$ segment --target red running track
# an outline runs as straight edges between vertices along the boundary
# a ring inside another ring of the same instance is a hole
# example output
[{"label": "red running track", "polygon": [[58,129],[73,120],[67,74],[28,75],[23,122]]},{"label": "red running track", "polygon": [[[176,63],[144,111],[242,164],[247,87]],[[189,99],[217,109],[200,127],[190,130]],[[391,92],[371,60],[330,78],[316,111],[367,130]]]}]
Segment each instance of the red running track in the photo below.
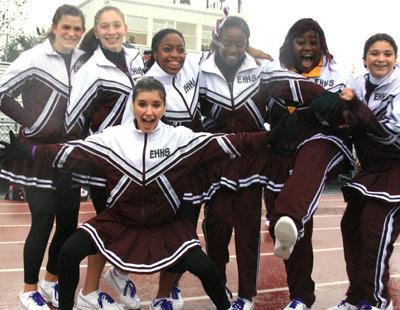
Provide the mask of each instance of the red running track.
[{"label": "red running track", "polygon": [[[347,287],[347,283],[340,230],[339,224],[345,205],[340,194],[335,195],[329,194],[322,197],[319,208],[314,219],[314,268],[313,277],[316,283],[316,302],[313,307],[314,310],[321,310],[337,303],[342,300]],[[23,277],[23,267],[22,254],[25,237],[29,228],[30,218],[28,208],[26,203],[13,202],[0,200],[0,309],[17,309],[18,301],[17,296],[22,287]],[[273,244],[263,220],[260,266],[260,272],[258,284],[258,295],[255,300],[255,310],[275,310],[283,309],[288,302],[288,293],[282,261],[272,255]],[[212,309],[212,305],[205,293],[198,279],[187,273],[181,279],[181,288],[186,310],[202,310]],[[136,274],[131,276],[137,287],[139,296],[143,302],[142,309],[147,309],[150,301],[156,294],[158,282],[158,274],[145,276]],[[391,275],[390,288],[394,303],[394,309],[400,309],[400,257],[399,242],[397,240],[391,262]],[[234,244],[230,245],[231,258],[227,269],[228,275],[228,285],[233,292],[237,292],[237,280]],[[95,215],[90,202],[82,202],[79,222],[81,222]],[[86,262],[84,261],[81,267],[82,275],[86,270]],[[204,238],[199,229],[199,236],[204,245]],[[103,289],[113,295],[104,284]]]}]

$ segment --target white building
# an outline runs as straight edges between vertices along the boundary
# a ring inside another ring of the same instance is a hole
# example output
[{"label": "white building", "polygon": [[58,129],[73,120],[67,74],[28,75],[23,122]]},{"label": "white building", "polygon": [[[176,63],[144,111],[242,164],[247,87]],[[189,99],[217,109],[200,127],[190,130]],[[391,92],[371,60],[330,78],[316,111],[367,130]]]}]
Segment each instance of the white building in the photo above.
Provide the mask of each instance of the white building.
[{"label": "white building", "polygon": [[[174,0],[112,0],[108,1],[102,0],[87,0],[82,2],[79,6],[86,16],[86,25],[93,25],[95,13],[101,8],[106,5],[118,7],[125,14],[129,32],[128,39],[130,41],[134,40],[135,45],[142,49],[145,47],[150,47],[153,35],[158,31],[164,28],[174,28],[182,32],[185,38],[186,46],[187,51],[198,52],[208,47],[211,41],[211,34],[217,19],[224,17],[221,8],[225,1],[202,1],[203,5],[185,4],[179,3],[186,1]],[[206,8],[206,2],[210,8]]]}]

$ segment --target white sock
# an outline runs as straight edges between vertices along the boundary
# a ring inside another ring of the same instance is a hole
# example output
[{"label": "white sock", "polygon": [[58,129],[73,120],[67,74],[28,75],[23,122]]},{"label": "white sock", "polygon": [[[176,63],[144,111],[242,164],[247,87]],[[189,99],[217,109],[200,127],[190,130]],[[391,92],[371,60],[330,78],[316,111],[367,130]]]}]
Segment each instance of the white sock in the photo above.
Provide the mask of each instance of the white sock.
[{"label": "white sock", "polygon": [[42,279],[41,282],[42,282],[42,286],[48,287],[51,286],[51,287],[53,286],[58,282],[49,281]]},{"label": "white sock", "polygon": [[112,272],[113,271],[115,276],[116,276],[120,279],[125,281],[129,280],[128,274],[123,273],[119,272],[117,268],[113,267],[113,268]]},{"label": "white sock", "polygon": [[90,298],[93,294],[94,297],[94,294],[96,299],[98,295],[100,291],[101,290],[96,290],[89,293],[85,295],[84,293],[83,295],[83,290],[81,290],[83,296]]}]

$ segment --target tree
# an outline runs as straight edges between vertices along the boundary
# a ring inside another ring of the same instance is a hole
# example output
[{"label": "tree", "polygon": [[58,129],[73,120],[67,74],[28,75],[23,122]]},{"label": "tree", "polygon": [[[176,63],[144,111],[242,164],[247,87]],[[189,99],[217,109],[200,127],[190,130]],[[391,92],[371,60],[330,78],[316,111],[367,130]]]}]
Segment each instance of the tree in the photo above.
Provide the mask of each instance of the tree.
[{"label": "tree", "polygon": [[24,51],[36,45],[45,35],[45,30],[37,28],[36,26],[37,36],[28,35],[23,31],[22,26],[26,16],[25,7],[27,0],[16,0],[12,1],[4,0],[0,0],[0,5],[5,10],[1,13],[0,28],[0,35],[4,35],[0,39],[0,61],[12,62],[14,60]]},{"label": "tree", "polygon": [[16,0],[12,1],[6,0],[0,0],[0,6],[2,10],[0,22],[0,30],[1,34],[8,33],[11,31],[15,31],[19,32],[22,31],[21,26],[17,24],[21,22],[25,18],[25,13],[24,9],[23,9],[27,2],[27,0]]},{"label": "tree", "polygon": [[0,58],[1,61],[10,62],[14,61],[22,52],[33,47],[35,45],[36,45],[41,38],[40,37],[28,36],[23,34],[19,34],[21,35],[18,35],[14,38],[6,45],[4,49],[3,54]]}]

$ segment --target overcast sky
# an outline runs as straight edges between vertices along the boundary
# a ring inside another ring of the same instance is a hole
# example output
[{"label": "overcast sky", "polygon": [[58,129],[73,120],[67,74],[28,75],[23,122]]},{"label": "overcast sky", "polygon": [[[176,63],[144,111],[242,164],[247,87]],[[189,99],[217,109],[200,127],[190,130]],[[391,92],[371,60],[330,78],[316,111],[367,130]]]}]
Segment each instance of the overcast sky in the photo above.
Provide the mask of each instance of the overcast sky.
[{"label": "overcast sky", "polygon": [[[362,51],[365,40],[370,36],[378,32],[385,32],[393,36],[397,43],[400,44],[400,13],[398,0],[386,0],[381,2],[376,0],[337,0],[333,1],[315,0],[242,0],[244,14],[249,23],[251,31],[251,45],[267,52],[277,60],[279,49],[290,26],[297,20],[304,17],[310,17],[317,20],[325,32],[329,49],[337,61],[347,67],[355,66],[358,70],[362,65]],[[29,23],[46,27],[50,26],[52,16],[56,8],[63,3],[78,4],[83,0],[69,0],[65,1],[55,0],[48,1],[36,0],[28,0]],[[237,8],[237,0],[225,0],[231,9],[231,13],[235,13]],[[203,3],[207,0],[192,0],[194,4]]]}]

